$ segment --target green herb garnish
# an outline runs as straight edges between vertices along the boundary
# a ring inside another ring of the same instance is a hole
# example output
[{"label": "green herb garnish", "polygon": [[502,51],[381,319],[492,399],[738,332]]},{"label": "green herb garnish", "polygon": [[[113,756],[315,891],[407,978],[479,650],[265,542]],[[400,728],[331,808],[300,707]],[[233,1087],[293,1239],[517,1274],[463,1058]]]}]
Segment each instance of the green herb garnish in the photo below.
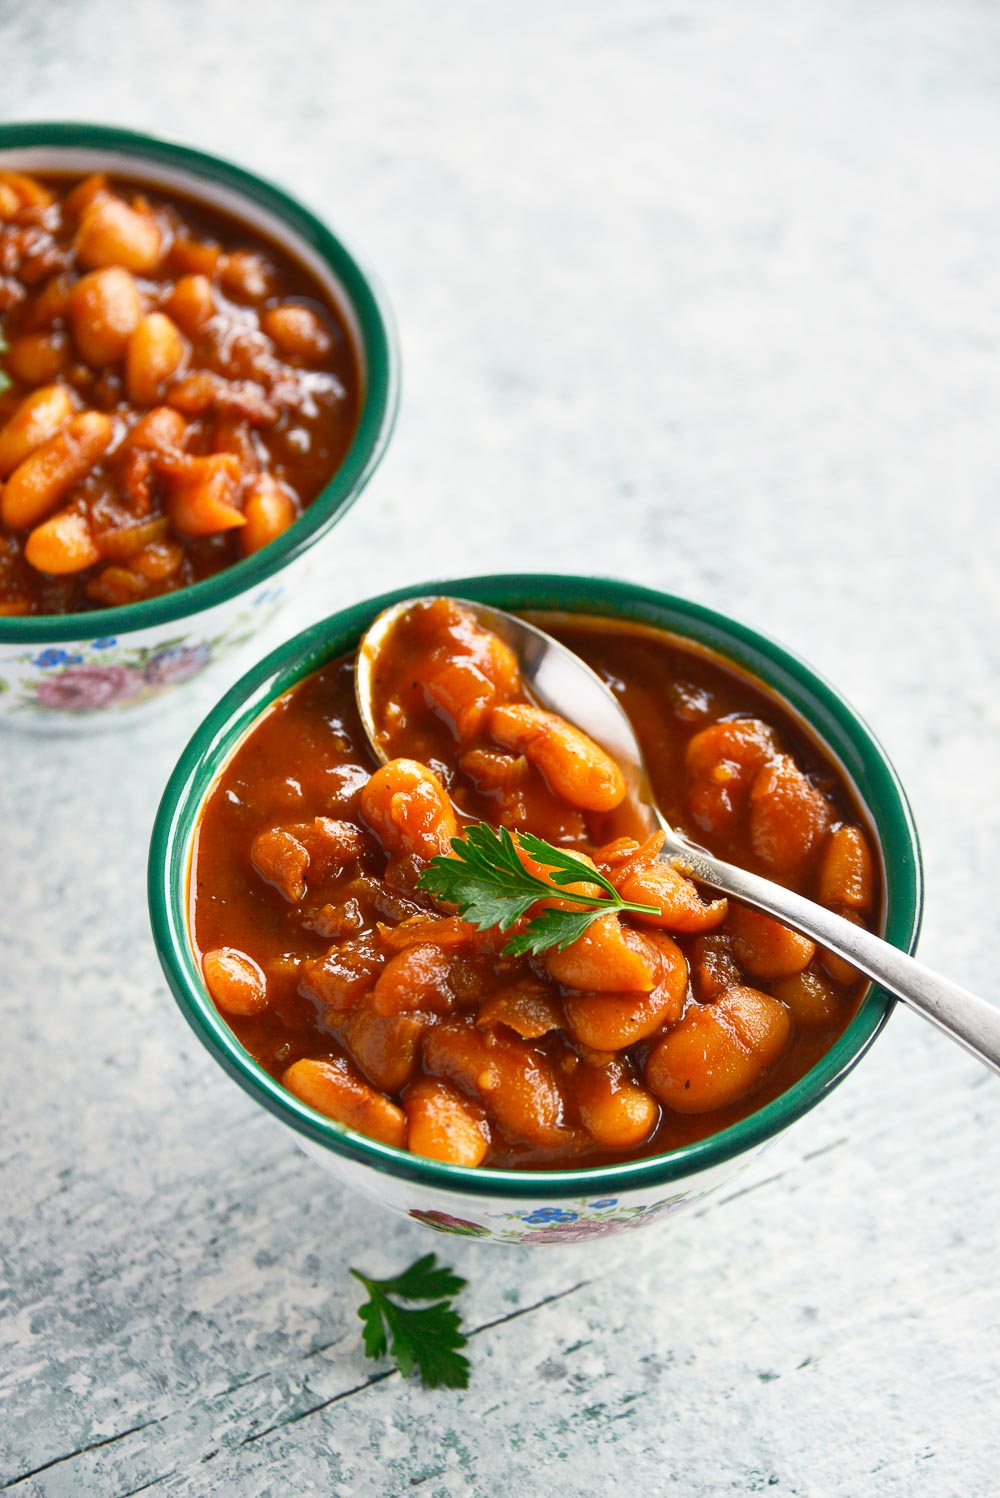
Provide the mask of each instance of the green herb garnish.
[{"label": "green herb garnish", "polygon": [[[3,394],[6,390],[10,388],[13,382],[9,374],[0,365],[0,394]],[[1,328],[0,330],[0,356],[9,352],[9,345]]]},{"label": "green herb garnish", "polygon": [[[433,858],[418,880],[420,888],[457,907],[459,913],[481,929],[508,929],[540,899],[553,899],[560,887],[583,882],[596,884],[607,893],[596,897],[572,892],[564,896],[575,909],[546,909],[505,945],[505,955],[537,954],[552,947],[563,950],[582,935],[594,920],[611,911],[659,914],[658,907],[624,901],[608,879],[572,854],[528,833],[519,833],[517,843],[507,828],[494,829],[484,822],[469,828],[464,837],[451,839],[454,856],[442,855]],[[527,870],[518,855],[518,846],[537,863],[552,871],[549,881]]]},{"label": "green herb garnish", "polygon": [[[451,1308],[451,1300],[467,1283],[446,1266],[438,1266],[433,1252],[416,1259],[402,1274],[386,1279],[373,1279],[354,1267],[349,1270],[369,1291],[369,1299],[357,1312],[364,1325],[363,1339],[366,1356],[377,1360],[390,1352],[401,1374],[408,1378],[415,1366],[427,1387],[467,1388],[470,1364],[458,1350],[468,1341],[460,1330],[460,1316]],[[392,1294],[408,1301],[431,1301],[435,1303],[419,1308],[401,1305],[388,1298]]]}]

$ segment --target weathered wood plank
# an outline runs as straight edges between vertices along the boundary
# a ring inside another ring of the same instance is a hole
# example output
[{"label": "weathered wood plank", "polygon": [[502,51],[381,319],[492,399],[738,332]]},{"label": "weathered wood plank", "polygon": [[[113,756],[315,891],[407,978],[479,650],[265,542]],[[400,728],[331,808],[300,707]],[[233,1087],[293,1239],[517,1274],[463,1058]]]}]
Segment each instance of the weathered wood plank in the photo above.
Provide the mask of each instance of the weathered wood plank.
[{"label": "weathered wood plank", "polygon": [[[325,569],[282,624],[286,633],[360,593],[449,572],[546,567],[627,575],[731,610],[797,647],[849,692],[889,746],[913,799],[928,862],[925,959],[996,998],[1000,638],[996,505],[1000,348],[996,340],[1000,20],[976,0],[853,8],[822,0],[776,10],[735,4],[422,7],[300,0],[294,15],[226,0],[152,8],[7,0],[0,10],[7,115],[111,118],[188,138],[281,178],[362,243],[392,290],[405,336],[406,406],[390,459],[362,503],[324,546]],[[534,1254],[433,1239],[340,1193],[212,1067],[173,1009],[149,945],[144,900],[145,842],[160,788],[183,742],[224,679],[218,676],[149,727],[76,743],[3,738],[0,755],[0,1490],[21,1498],[329,1494],[604,1494],[634,1487],[706,1498],[757,1490],[813,1498],[992,1498],[997,1489],[999,1088],[968,1059],[901,1013],[854,1076],[701,1213],[626,1239]],[[349,1263],[391,1268],[434,1246],[472,1280],[462,1306],[473,1329],[473,1385],[465,1394],[430,1394],[362,1358]]]}]

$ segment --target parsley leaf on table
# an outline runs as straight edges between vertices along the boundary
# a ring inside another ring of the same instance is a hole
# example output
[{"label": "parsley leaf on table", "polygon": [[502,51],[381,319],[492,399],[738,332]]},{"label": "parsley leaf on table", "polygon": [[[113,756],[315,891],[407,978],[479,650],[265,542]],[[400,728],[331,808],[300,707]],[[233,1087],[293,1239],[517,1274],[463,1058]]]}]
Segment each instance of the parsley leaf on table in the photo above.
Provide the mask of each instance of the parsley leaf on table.
[{"label": "parsley leaf on table", "polygon": [[[363,1323],[363,1339],[366,1356],[376,1359],[391,1354],[404,1378],[417,1368],[426,1387],[466,1388],[468,1384],[470,1363],[459,1351],[468,1341],[460,1329],[460,1318],[449,1302],[467,1283],[446,1266],[437,1266],[436,1255],[430,1252],[415,1261],[401,1274],[385,1279],[375,1279],[352,1267],[349,1272],[367,1288],[370,1298],[357,1311]],[[390,1294],[407,1301],[431,1301],[435,1303],[420,1308],[399,1304]]]},{"label": "parsley leaf on table", "polygon": [[[575,907],[567,910],[547,909],[531,921],[525,930],[512,938],[504,948],[505,955],[539,953],[554,946],[562,950],[580,937],[594,920],[611,911],[658,913],[656,907],[624,901],[605,875],[583,863],[568,850],[560,849],[532,834],[520,833],[516,841],[508,829],[482,823],[469,827],[463,836],[451,839],[452,855],[437,855],[419,877],[419,886],[457,908],[459,913],[483,930],[495,926],[506,931],[538,901],[558,896],[558,888],[582,882],[595,884],[607,893],[597,896],[570,891],[563,897]],[[551,872],[547,880],[527,869],[518,854],[518,846],[534,861]]]}]

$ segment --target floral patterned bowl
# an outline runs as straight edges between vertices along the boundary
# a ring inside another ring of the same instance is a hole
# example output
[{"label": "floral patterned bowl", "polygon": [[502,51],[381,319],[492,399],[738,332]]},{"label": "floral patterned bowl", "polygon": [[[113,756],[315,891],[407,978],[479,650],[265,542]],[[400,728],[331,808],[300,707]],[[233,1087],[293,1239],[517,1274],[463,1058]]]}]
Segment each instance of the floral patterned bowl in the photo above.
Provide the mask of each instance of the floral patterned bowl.
[{"label": "floral patterned bowl", "polygon": [[275,698],[330,660],[354,648],[377,612],[403,598],[442,591],[506,608],[582,612],[647,623],[694,641],[756,676],[790,703],[838,759],[869,809],[881,850],[885,876],[884,932],[889,941],[907,951],[915,945],[921,908],[921,874],[918,841],[906,798],[891,766],[869,730],[838,693],[782,647],[720,614],[687,601],[622,582],[570,576],[513,575],[433,581],[370,600],[332,615],[272,653],[225,696],[188,744],[164,794],[153,831],[149,864],[149,900],[154,937],[165,974],[185,1018],[212,1055],[251,1097],[293,1131],[302,1148],[343,1184],[437,1231],[488,1241],[532,1245],[576,1243],[645,1225],[698,1202],[742,1169],[773,1137],[820,1101],[859,1060],[887,1021],[893,1000],[874,986],[841,1037],[802,1079],[754,1114],[708,1138],[654,1157],[607,1167],[531,1172],[463,1168],[427,1160],[373,1141],[313,1112],[268,1075],[242,1048],[208,997],[192,948],[188,927],[190,858],[203,801],[230,754]]},{"label": "floral patterned bowl", "polygon": [[338,237],[284,191],[226,162],[185,147],[122,129],[71,123],[0,124],[0,166],[32,170],[131,172],[151,183],[224,208],[273,239],[309,269],[335,299],[355,337],[364,381],[364,397],[357,430],[344,462],[303,515],[284,535],[260,552],[215,575],[176,592],[125,606],[70,615],[0,617],[0,724],[51,731],[100,726],[157,701],[227,651],[245,642],[272,617],[312,559],[310,548],[346,512],[374,473],[391,435],[398,397],[398,359],[391,319],[383,294]]}]

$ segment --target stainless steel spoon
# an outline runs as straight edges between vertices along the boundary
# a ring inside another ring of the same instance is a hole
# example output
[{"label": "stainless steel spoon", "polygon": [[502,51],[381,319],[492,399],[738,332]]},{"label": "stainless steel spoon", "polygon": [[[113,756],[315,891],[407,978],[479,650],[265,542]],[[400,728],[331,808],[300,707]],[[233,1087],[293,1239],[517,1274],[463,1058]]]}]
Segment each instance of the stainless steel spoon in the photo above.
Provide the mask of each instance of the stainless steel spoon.
[{"label": "stainless steel spoon", "polygon": [[[642,752],[627,714],[604,682],[578,656],[543,631],[509,613],[467,599],[457,599],[483,626],[502,637],[518,655],[524,682],[537,702],[584,730],[616,760],[626,777],[634,805],[645,810],[648,825],[657,825],[666,836],[662,855],[696,880],[768,914],[838,955],[948,1034],[995,1071],[1000,1072],[1000,1009],[944,978],[881,939],[810,900],[775,883],[712,856],[671,827],[655,805]],[[383,611],[366,632],[356,657],[355,682],[359,712],[373,751],[383,763],[387,758],[373,715],[372,673],[376,657],[401,615],[422,600],[410,598]]]}]

